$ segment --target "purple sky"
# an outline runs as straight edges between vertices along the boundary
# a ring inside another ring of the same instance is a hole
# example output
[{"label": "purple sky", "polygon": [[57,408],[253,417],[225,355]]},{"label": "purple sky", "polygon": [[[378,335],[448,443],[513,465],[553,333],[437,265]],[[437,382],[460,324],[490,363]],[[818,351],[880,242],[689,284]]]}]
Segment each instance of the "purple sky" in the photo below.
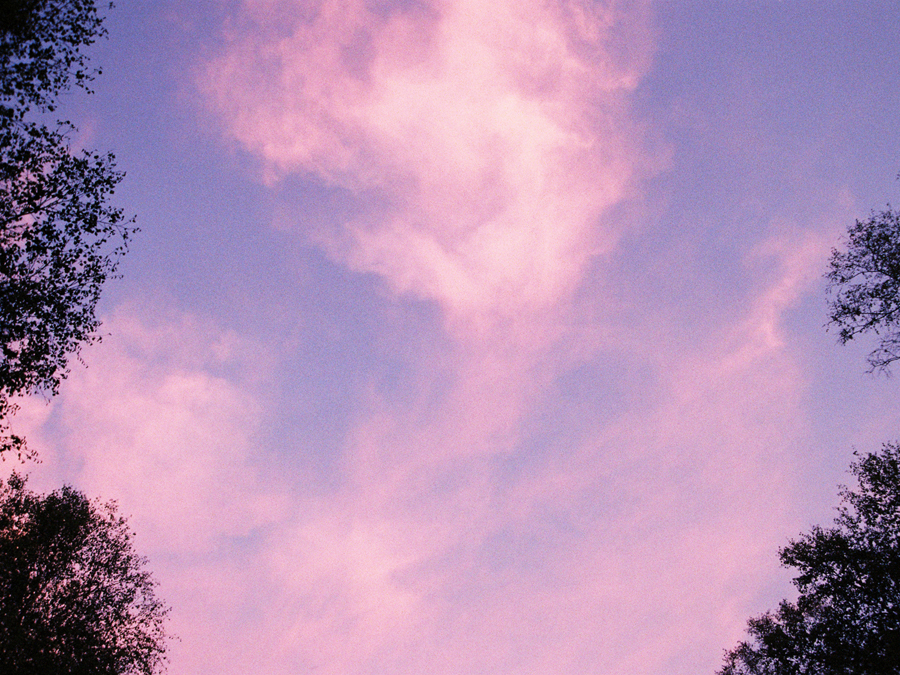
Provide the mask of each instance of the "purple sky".
[{"label": "purple sky", "polygon": [[16,422],[44,459],[29,469],[34,487],[47,490],[66,482],[120,504],[172,610],[172,675],[422,675],[682,675],[713,672],[743,633],[746,620],[790,594],[790,573],[778,566],[777,548],[815,523],[828,524],[854,448],[872,451],[897,433],[897,382],[865,373],[870,341],[842,348],[824,328],[827,257],[853,220],[896,199],[900,166],[900,19],[895,2],[560,0],[146,0],[121,3],[108,18],[110,38],[91,51],[104,72],[93,96],[67,95],[64,112],[82,131],[77,144],[114,151],[128,176],[116,198],[142,228],[101,304],[106,339],[85,352],[54,401],[28,401]]}]

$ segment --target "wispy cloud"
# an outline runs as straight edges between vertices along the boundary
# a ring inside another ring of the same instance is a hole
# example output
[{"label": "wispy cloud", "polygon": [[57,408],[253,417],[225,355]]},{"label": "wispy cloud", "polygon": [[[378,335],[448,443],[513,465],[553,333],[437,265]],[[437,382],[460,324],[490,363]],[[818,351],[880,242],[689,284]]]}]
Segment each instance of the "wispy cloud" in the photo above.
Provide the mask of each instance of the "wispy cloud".
[{"label": "wispy cloud", "polygon": [[[640,306],[637,325],[611,320],[614,300],[578,297],[588,265],[614,252],[628,225],[609,216],[610,208],[640,193],[638,187],[654,166],[628,104],[648,65],[653,48],[647,8],[643,3],[541,2],[321,3],[313,10],[282,1],[248,1],[222,52],[203,70],[203,87],[230,135],[261,160],[266,181],[309,175],[355,192],[369,207],[351,221],[307,235],[352,270],[378,274],[395,292],[439,303],[454,340],[418,363],[423,392],[390,402],[371,395],[348,434],[341,463],[342,487],[326,501],[297,496],[301,508],[268,541],[266,564],[283,595],[281,648],[287,659],[324,672],[415,672],[416,664],[433,672],[632,672],[686,663],[678,645],[704,643],[715,656],[721,632],[707,630],[710,614],[734,631],[746,612],[740,602],[721,607],[719,599],[770,554],[789,505],[770,507],[791,491],[791,479],[771,468],[785,440],[803,438],[803,382],[782,332],[781,317],[805,290],[819,245],[812,241],[771,244],[771,268],[744,306],[712,322],[702,344],[687,347],[667,337],[678,318],[673,307]],[[561,379],[579,365],[590,371],[602,359],[623,372],[607,394],[635,400],[598,419],[573,413],[548,421],[547,439],[538,439],[542,405],[557,406]],[[571,320],[580,302],[602,304],[589,324]],[[615,301],[637,304],[627,276]],[[648,378],[629,382],[629,370],[648,370]]]},{"label": "wispy cloud", "polygon": [[[194,10],[168,1],[123,9],[147,37],[159,26],[145,20],[160,3],[185,23],[175,50],[147,62],[144,41],[125,41],[127,60],[143,65],[117,102],[101,135],[148,112],[168,124],[172,73],[197,83],[214,129],[255,163],[262,186],[242,186],[225,149],[207,143],[163,144],[135,123],[128,166],[146,237],[161,236],[135,268],[163,270],[127,283],[135,296],[158,297],[169,284],[179,292],[167,311],[138,299],[109,313],[104,343],[88,349],[53,403],[26,402],[17,421],[45,456],[31,479],[40,490],[71,482],[92,495],[118,499],[174,613],[173,674],[456,675],[470,673],[711,673],[750,615],[772,606],[788,589],[775,550],[811,522],[827,522],[840,451],[862,438],[877,444],[897,422],[889,384],[848,404],[849,369],[837,371],[812,298],[829,246],[857,211],[834,181],[870,182],[874,155],[858,129],[876,101],[857,86],[858,112],[820,86],[834,79],[833,58],[810,67],[808,50],[773,51],[778,36],[806,34],[809,43],[853,46],[815,27],[826,11],[801,24],[766,10],[709,11],[645,0],[213,0]],[[158,180],[178,161],[191,185]],[[272,231],[255,231],[265,212],[275,213]],[[826,123],[810,125],[825,99]],[[672,144],[671,174],[660,157]],[[865,171],[850,179],[854,154]],[[859,379],[866,393],[885,384]],[[181,115],[172,137],[194,116]]]}]

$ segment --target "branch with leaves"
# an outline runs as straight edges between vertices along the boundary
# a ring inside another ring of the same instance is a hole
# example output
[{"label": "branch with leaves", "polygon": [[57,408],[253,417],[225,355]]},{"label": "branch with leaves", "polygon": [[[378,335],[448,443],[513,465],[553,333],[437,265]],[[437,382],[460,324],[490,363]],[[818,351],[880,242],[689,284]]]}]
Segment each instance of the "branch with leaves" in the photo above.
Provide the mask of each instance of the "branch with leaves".
[{"label": "branch with leaves", "polygon": [[874,213],[866,221],[857,221],[850,231],[846,251],[833,250],[828,275],[830,302],[829,324],[839,328],[839,339],[843,345],[864,333],[873,333],[880,337],[879,346],[868,356],[872,370],[883,370],[900,357],[900,214],[888,207],[885,211]]},{"label": "branch with leaves", "polygon": [[95,309],[104,283],[113,275],[135,229],[120,209],[110,205],[111,196],[122,179],[112,155],[88,151],[74,152],[68,143],[75,127],[63,120],[51,125],[30,118],[32,114],[53,111],[60,93],[75,86],[86,90],[94,75],[82,49],[106,34],[94,0],[0,0],[0,452],[28,453],[23,439],[10,433],[9,419],[16,409],[15,397],[33,394],[55,395],[68,370],[68,362],[83,346],[99,339]]}]

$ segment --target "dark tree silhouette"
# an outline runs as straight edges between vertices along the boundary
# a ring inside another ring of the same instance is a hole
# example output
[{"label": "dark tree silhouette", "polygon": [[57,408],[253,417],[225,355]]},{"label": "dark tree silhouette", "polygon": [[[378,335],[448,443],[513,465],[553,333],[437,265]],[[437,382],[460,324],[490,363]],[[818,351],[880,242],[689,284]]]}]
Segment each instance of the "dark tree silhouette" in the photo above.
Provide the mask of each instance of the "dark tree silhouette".
[{"label": "dark tree silhouette", "polygon": [[720,675],[895,675],[900,672],[900,444],[885,444],[880,452],[870,454],[850,466],[859,483],[858,489],[841,488],[842,502],[834,527],[827,529],[817,527],[779,552],[782,564],[800,571],[794,582],[800,594],[796,602],[783,601],[778,610],[750,620],[748,631],[751,638],[728,653]]},{"label": "dark tree silhouette", "polygon": [[43,675],[52,674],[83,675],[150,675],[162,669],[166,644],[164,626],[167,610],[154,594],[155,582],[144,568],[145,560],[134,553],[127,521],[116,514],[115,504],[96,504],[69,486],[42,497],[26,489],[24,478],[14,474],[5,483],[0,480],[0,671],[6,675]]},{"label": "dark tree silhouette", "polygon": [[134,229],[121,210],[109,205],[109,198],[124,175],[116,171],[113,155],[71,150],[69,137],[76,129],[66,121],[46,124],[47,114],[55,109],[59,94],[73,87],[86,89],[94,76],[81,49],[106,34],[94,0],[0,0],[0,454],[11,449],[24,452],[24,440],[9,433],[9,417],[16,410],[15,396],[39,393],[54,395],[67,373],[68,361],[84,345],[98,339],[95,309],[103,283],[112,275]]},{"label": "dark tree silhouette", "polygon": [[94,0],[0,0],[0,72],[3,76],[0,92],[7,115],[26,112],[33,107],[50,111],[55,109],[57,95],[73,86],[86,88],[96,73],[88,67],[88,59],[80,50],[106,34]]},{"label": "dark tree silhouette", "polygon": [[828,273],[830,300],[830,324],[839,328],[839,340],[844,344],[863,333],[871,332],[880,337],[879,346],[868,356],[871,370],[883,370],[900,356],[900,214],[888,207],[885,211],[873,213],[866,221],[857,221],[850,230],[846,251],[833,250]]}]

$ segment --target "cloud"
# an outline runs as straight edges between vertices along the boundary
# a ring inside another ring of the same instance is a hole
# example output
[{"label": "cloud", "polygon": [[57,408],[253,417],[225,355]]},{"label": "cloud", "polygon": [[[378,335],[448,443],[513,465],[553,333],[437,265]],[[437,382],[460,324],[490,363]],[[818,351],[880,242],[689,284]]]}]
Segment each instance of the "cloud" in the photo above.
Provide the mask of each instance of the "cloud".
[{"label": "cloud", "polygon": [[[262,596],[277,599],[264,627],[273,673],[299,666],[324,672],[684,672],[713,667],[769,577],[764,571],[795,511],[793,466],[782,450],[805,439],[804,379],[782,321],[806,290],[822,244],[811,239],[780,237],[749,259],[741,291],[720,290],[737,304],[704,321],[702,341],[690,345],[675,301],[637,297],[639,265],[618,280],[615,297],[641,319],[633,324],[611,318],[610,298],[584,295],[588,262],[613,251],[628,226],[610,214],[653,168],[628,101],[647,69],[652,48],[645,4],[581,2],[291,2],[247,0],[221,51],[202,71],[203,88],[230,136],[262,162],[265,181],[311,177],[351,191],[366,205],[353,220],[307,235],[352,270],[380,275],[394,291],[441,304],[455,339],[412,356],[417,371],[408,392],[364,397],[340,454],[338,487],[326,497],[294,494],[297,508],[274,527],[259,550]],[[582,368],[591,402],[580,403],[565,376]],[[571,316],[592,303],[599,307],[582,325]],[[690,260],[679,260],[673,273],[690,274]]]},{"label": "cloud", "polygon": [[132,524],[152,546],[183,553],[206,552],[224,537],[240,537],[270,518],[277,505],[260,485],[254,464],[255,442],[264,416],[253,391],[254,378],[245,371],[266,367],[254,355],[254,350],[234,334],[220,332],[189,316],[160,315],[149,307],[125,306],[103,322],[108,339],[84,352],[89,368],[76,363],[59,397],[47,407],[36,436],[39,453],[51,464],[75,473],[75,484],[90,494],[120,501],[125,514],[135,513]]},{"label": "cloud", "polygon": [[[20,421],[42,456],[41,465],[28,467],[34,488],[49,492],[66,482],[101,500],[114,499],[136,534],[137,551],[149,558],[149,568],[160,583],[159,595],[173,607],[170,631],[180,639],[171,646],[173,659],[187,671],[246,672],[254,663],[241,661],[244,654],[259,662],[261,637],[246,626],[264,626],[265,603],[275,603],[278,593],[269,592],[267,533],[295,525],[289,492],[266,463],[278,449],[263,446],[268,418],[264,393],[272,365],[261,346],[194,316],[136,303],[120,307],[103,321],[104,341],[84,351],[87,367],[76,363],[60,394],[51,404],[30,400]],[[284,626],[272,632],[280,639]]]},{"label": "cloud", "polygon": [[736,321],[719,325],[709,341],[690,350],[646,336],[643,351],[616,354],[631,366],[652,344],[663,367],[651,387],[637,381],[629,395],[646,397],[646,404],[611,415],[548,420],[554,433],[571,422],[570,437],[529,439],[530,423],[557,394],[547,381],[560,372],[559,363],[537,375],[533,353],[517,360],[488,340],[476,354],[461,348],[435,401],[407,407],[376,401],[348,439],[342,463],[347,477],[338,493],[324,498],[296,494],[296,510],[273,531],[261,553],[268,580],[265,595],[278,598],[265,633],[279,655],[270,668],[275,673],[287,663],[325,673],[421,672],[426,663],[431,672],[691,672],[714,669],[723,648],[738,638],[747,617],[778,598],[776,549],[797,528],[796,467],[784,448],[807,442],[804,402],[808,385],[787,335],[783,318],[815,279],[819,241],[778,236],[748,258],[748,273],[761,277]]},{"label": "cloud", "polygon": [[613,247],[621,231],[601,224],[604,211],[627,196],[649,163],[641,158],[640,131],[628,118],[628,98],[649,64],[648,10],[640,3],[570,1],[553,5],[535,0],[512,2],[320,2],[315,5],[258,0],[246,3],[221,55],[206,66],[201,81],[210,101],[234,139],[263,160],[270,181],[291,173],[310,174],[373,199],[371,211],[334,231],[312,234],[330,253],[356,270],[380,274],[396,291],[440,302],[454,318],[538,311],[556,303],[576,286],[588,258]]},{"label": "cloud", "polygon": [[803,382],[782,319],[814,277],[819,243],[779,235],[748,257],[748,274],[761,277],[736,321],[721,323],[707,342],[686,352],[681,344],[639,334],[602,347],[588,365],[592,377],[602,377],[605,360],[621,360],[626,372],[654,348],[653,383],[624,381],[617,392],[647,400],[610,415],[549,416],[550,431],[571,436],[529,438],[560,374],[573,366],[564,348],[529,347],[524,335],[506,345],[490,336],[456,342],[406,401],[367,400],[342,450],[339,486],[325,494],[271,478],[285,471],[283,454],[256,445],[268,415],[263,394],[271,365],[258,357],[268,350],[190,316],[155,312],[139,305],[120,309],[105,324],[112,337],[87,354],[89,368],[76,369],[46,417],[45,438],[55,434],[64,441],[52,464],[69,464],[81,487],[94,494],[120,498],[163,586],[161,593],[174,607],[177,672],[359,673],[560,672],[694,672],[712,667],[758,604],[777,546],[783,542],[794,506],[791,464],[781,453],[786,444],[804,440]]}]

